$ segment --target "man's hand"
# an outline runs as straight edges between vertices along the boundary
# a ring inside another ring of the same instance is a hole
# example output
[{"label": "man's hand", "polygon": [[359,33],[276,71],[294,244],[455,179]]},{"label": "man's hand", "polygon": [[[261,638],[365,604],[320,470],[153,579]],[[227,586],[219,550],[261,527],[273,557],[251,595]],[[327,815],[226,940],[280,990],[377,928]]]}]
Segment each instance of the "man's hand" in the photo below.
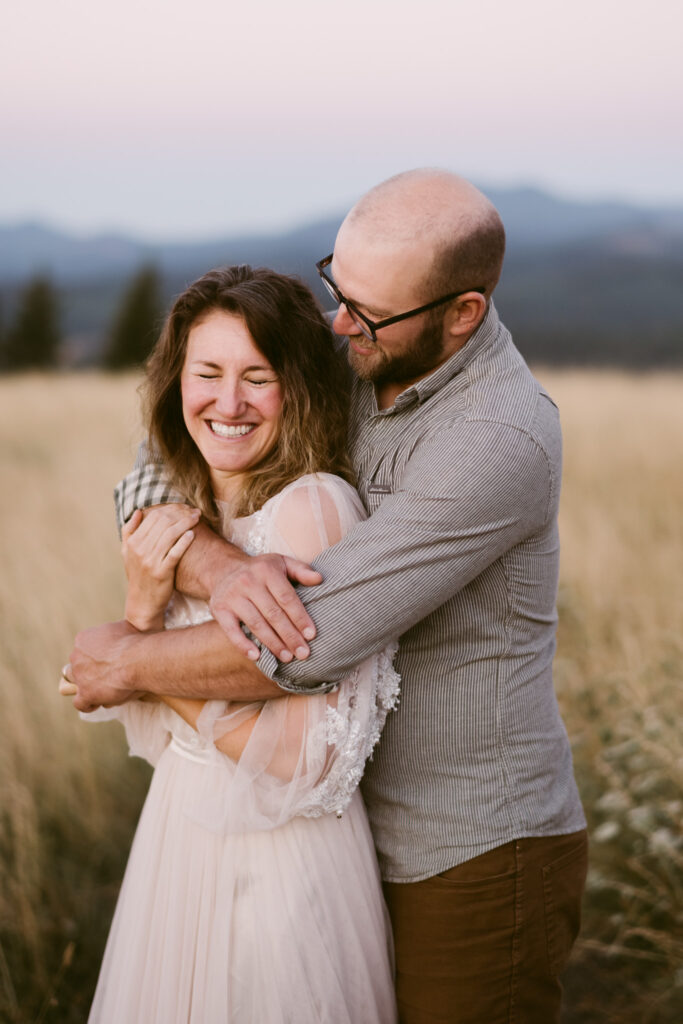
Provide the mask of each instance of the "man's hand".
[{"label": "man's hand", "polygon": [[140,634],[124,620],[87,629],[77,635],[70,657],[70,677],[79,690],[73,702],[77,710],[88,712],[99,706],[109,707],[121,704],[138,695],[130,688],[127,673],[127,651],[132,639]]},{"label": "man's hand", "polygon": [[294,658],[305,659],[311,653],[308,643],[315,635],[315,627],[289,580],[308,586],[322,583],[322,575],[300,560],[276,554],[269,554],[243,558],[229,571],[223,570],[214,583],[209,604],[212,614],[236,648],[252,660],[258,659],[260,652],[243,631],[240,624],[244,623],[254,636],[281,661],[288,662]]}]

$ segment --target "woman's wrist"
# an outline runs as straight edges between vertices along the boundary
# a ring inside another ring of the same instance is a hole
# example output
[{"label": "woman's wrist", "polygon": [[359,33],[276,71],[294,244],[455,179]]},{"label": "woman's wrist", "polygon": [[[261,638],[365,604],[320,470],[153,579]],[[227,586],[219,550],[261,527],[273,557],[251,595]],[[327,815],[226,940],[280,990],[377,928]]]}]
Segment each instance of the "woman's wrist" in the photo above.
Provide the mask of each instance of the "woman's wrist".
[{"label": "woman's wrist", "polygon": [[164,629],[164,612],[158,610],[154,612],[135,608],[134,602],[127,601],[125,609],[125,619],[139,632],[156,632]]}]

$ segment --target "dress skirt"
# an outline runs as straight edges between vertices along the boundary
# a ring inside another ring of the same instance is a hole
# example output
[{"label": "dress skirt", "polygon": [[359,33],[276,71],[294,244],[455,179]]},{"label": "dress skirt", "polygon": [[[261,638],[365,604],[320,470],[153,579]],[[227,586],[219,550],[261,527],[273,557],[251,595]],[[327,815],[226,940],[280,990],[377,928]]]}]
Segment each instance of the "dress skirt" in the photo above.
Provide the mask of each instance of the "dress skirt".
[{"label": "dress skirt", "polygon": [[134,840],[111,929],[89,1021],[95,1024],[322,1024],[396,1024],[390,932],[372,840],[361,796],[356,790],[343,816],[295,817],[276,828],[226,834],[210,830],[187,814],[196,793],[211,785],[214,771],[217,790],[222,785],[218,768],[173,739],[159,759]]}]

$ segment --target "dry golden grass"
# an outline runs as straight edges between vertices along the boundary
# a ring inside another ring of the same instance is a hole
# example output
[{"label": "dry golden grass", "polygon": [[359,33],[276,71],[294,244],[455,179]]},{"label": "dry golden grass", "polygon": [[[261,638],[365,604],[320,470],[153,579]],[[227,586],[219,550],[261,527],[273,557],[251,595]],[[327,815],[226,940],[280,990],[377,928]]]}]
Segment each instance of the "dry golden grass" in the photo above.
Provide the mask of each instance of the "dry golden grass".
[{"label": "dry golden grass", "polygon": [[[558,695],[574,746],[576,767],[594,838],[583,938],[568,976],[567,1021],[655,1024],[683,1017],[683,836],[683,759],[680,746],[683,646],[681,639],[683,540],[683,376],[541,371],[538,375],[561,407],[565,437],[565,476],[561,522],[563,546],[557,679]],[[85,727],[57,691],[58,672],[78,628],[121,615],[123,588],[111,502],[112,485],[130,466],[138,436],[135,378],[91,374],[0,378],[0,463],[2,471],[0,713],[4,727],[0,753],[2,824],[0,832],[0,1019],[11,1021],[82,1021],[85,1017],[109,918],[148,774],[128,759],[118,727]]]},{"label": "dry golden grass", "polygon": [[[2,828],[0,838],[0,1020],[34,1021],[42,1010],[48,1020],[84,1020],[94,972],[105,932],[97,918],[108,917],[143,788],[140,769],[130,771],[116,730],[87,728],[56,690],[60,667],[67,659],[75,632],[88,624],[120,617],[124,590],[111,499],[112,484],[128,469],[139,432],[134,378],[96,375],[52,376],[33,375],[0,379],[0,452],[3,487],[0,544],[0,680]],[[49,1006],[63,958],[69,959],[76,954],[68,976],[79,978],[84,994],[72,994],[70,1011]]]}]

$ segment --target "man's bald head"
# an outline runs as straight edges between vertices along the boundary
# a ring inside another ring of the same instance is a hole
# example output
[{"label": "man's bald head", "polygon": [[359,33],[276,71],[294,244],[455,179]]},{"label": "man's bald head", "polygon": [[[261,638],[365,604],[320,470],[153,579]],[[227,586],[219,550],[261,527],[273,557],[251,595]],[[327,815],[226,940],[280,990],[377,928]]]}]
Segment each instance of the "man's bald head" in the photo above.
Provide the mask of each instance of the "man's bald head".
[{"label": "man's bald head", "polygon": [[349,213],[340,230],[340,236],[360,233],[374,245],[398,249],[410,248],[414,254],[416,275],[422,279],[426,302],[445,293],[482,288],[490,296],[500,276],[505,248],[505,233],[499,214],[489,200],[467,180],[449,172],[436,169],[418,169],[399,174],[379,184],[362,197]]}]

